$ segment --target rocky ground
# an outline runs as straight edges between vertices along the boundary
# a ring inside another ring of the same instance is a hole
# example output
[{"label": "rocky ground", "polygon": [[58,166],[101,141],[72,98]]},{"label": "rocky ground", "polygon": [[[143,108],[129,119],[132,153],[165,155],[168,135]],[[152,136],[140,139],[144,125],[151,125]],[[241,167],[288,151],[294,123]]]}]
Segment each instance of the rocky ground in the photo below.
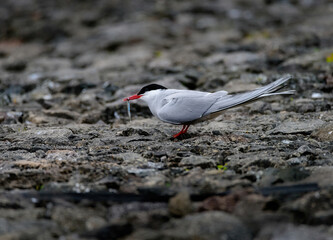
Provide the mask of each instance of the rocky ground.
[{"label": "rocky ground", "polygon": [[[230,240],[333,239],[333,93],[333,3],[328,0],[224,0],[198,1],[88,0],[82,1],[2,0],[0,9],[0,239],[127,239],[226,239]],[[152,117],[147,107],[140,102],[132,103],[132,122],[128,118],[126,104],[121,99],[136,93],[144,84],[156,82],[168,87],[209,91],[226,90],[233,93],[249,90],[266,84],[286,74],[294,76],[286,88],[298,91],[294,96],[276,96],[227,111],[215,120],[190,127],[188,133],[179,139],[171,138],[181,127],[162,123]]]}]

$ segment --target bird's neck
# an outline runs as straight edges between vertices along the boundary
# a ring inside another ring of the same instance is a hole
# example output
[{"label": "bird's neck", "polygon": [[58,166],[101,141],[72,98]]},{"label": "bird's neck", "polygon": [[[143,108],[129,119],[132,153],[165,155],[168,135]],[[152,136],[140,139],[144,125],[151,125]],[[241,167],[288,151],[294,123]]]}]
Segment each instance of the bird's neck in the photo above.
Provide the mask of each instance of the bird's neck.
[{"label": "bird's neck", "polygon": [[161,102],[161,98],[162,100],[164,96],[161,96],[164,94],[161,94],[161,90],[153,90],[141,98],[143,100],[146,102],[150,110],[154,116],[157,116],[157,111]]}]

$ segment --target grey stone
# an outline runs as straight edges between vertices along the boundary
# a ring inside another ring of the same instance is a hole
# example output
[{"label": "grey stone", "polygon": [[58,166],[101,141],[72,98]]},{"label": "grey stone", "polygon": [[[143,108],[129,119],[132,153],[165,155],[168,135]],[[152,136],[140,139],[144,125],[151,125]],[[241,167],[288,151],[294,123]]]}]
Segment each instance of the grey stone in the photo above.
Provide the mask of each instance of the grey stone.
[{"label": "grey stone", "polygon": [[278,240],[286,240],[284,239],[293,240],[300,240],[298,239],[307,240],[314,240],[312,239],[321,240],[331,240],[333,236],[326,233],[319,227],[312,227],[304,225],[299,225],[297,226],[293,224],[287,223],[283,224],[282,222],[282,224],[278,224],[270,225],[269,224],[263,228],[255,239],[261,240],[265,239]]},{"label": "grey stone", "polygon": [[258,85],[253,83],[244,82],[244,80],[232,80],[230,81],[224,85],[223,90],[224,90],[230,93],[234,93],[243,92],[255,89],[261,86]]},{"label": "grey stone", "polygon": [[62,145],[60,144],[66,145],[69,141],[69,136],[72,135],[72,131],[68,129],[64,128],[60,128],[54,127],[52,128],[44,128],[29,130],[24,131],[20,133],[16,133],[8,135],[7,138],[11,141],[22,141],[24,142],[29,141],[27,142],[38,144],[36,143],[53,144],[57,144]]},{"label": "grey stone", "polygon": [[301,155],[299,156],[308,155],[316,155],[316,152],[311,148],[307,145],[303,145],[299,147],[296,152],[296,155]]},{"label": "grey stone", "polygon": [[106,225],[107,223],[107,222],[104,218],[97,216],[91,216],[93,217],[89,217],[86,221],[85,225],[86,229],[90,231],[93,230],[98,229]]},{"label": "grey stone", "polygon": [[238,218],[229,214],[223,212],[215,211],[210,211],[208,212],[198,213],[187,216],[181,219],[177,219],[173,220],[168,224],[166,224],[163,234],[167,239],[207,239],[236,240],[240,239],[247,240],[251,239],[251,234]]},{"label": "grey stone", "polygon": [[63,118],[73,120],[75,120],[79,118],[80,114],[74,111],[72,111],[61,109],[53,109],[51,110],[45,110],[43,111],[46,115],[54,117]]},{"label": "grey stone", "polygon": [[255,62],[264,60],[263,59],[263,57],[256,53],[246,52],[238,52],[234,53],[227,53],[229,54],[221,53],[217,53],[212,55],[205,59],[205,63],[208,64],[217,64],[222,62],[226,64],[227,65],[238,65],[242,64]]},{"label": "grey stone", "polygon": [[294,57],[289,59],[283,63],[284,66],[291,65],[299,65],[305,67],[311,66],[313,64],[317,61],[320,61],[320,59],[323,59],[333,51],[333,49],[331,48],[323,48],[325,49],[321,49],[321,50],[314,53],[308,54],[303,54],[299,56]]},{"label": "grey stone", "polygon": [[295,182],[300,181],[310,176],[310,172],[300,167],[292,167],[283,169],[268,168],[264,170],[260,180],[259,185],[264,187],[267,186],[267,187],[277,183],[286,182]]},{"label": "grey stone", "polygon": [[234,169],[237,170],[243,169],[245,170],[252,166],[255,166],[261,168],[275,167],[279,166],[283,166],[286,164],[285,163],[281,157],[276,153],[267,154],[267,152],[263,151],[254,152],[244,153],[239,152],[236,154],[227,157],[228,161],[229,160],[228,164],[228,168]]},{"label": "grey stone", "polygon": [[56,223],[60,225],[66,231],[73,231],[81,229],[81,231],[85,229],[87,230],[91,228],[91,219],[93,216],[100,219],[101,218],[100,214],[96,214],[96,212],[92,210],[81,211],[80,208],[74,207],[76,208],[72,207],[54,206],[56,207],[52,208],[51,219]]},{"label": "grey stone", "polygon": [[268,131],[268,134],[276,134],[280,133],[287,134],[295,134],[299,133],[306,134],[312,133],[315,130],[321,127],[325,122],[321,120],[311,120],[309,121],[301,121],[297,122],[287,121],[282,123],[272,130]]},{"label": "grey stone", "polygon": [[326,124],[325,124],[320,127],[313,132],[312,135],[314,137],[321,141],[333,141],[333,123],[328,123]]},{"label": "grey stone", "polygon": [[250,107],[250,112],[251,114],[256,113],[263,113],[268,110],[271,110],[271,106],[267,103],[262,101],[258,101],[256,102],[251,104]]},{"label": "grey stone", "polygon": [[4,68],[8,71],[18,72],[22,71],[26,68],[27,64],[28,63],[23,60],[15,59],[10,59],[12,60],[8,61],[4,64]]},{"label": "grey stone", "polygon": [[133,41],[141,41],[149,36],[151,30],[154,26],[148,22],[139,22],[135,23],[124,23],[111,25],[103,26],[96,30],[96,34],[100,35],[99,42],[99,46],[103,48],[111,50],[116,49],[120,45],[127,44]]},{"label": "grey stone", "polygon": [[187,192],[180,192],[177,194],[169,200],[169,211],[172,215],[180,217],[182,217],[192,212],[194,209],[191,202],[189,193]]},{"label": "grey stone", "polygon": [[311,173],[309,177],[303,180],[303,182],[311,183],[313,182],[317,183],[320,187],[327,188],[329,188],[333,186],[333,166],[327,166],[323,167],[319,166],[317,167],[313,167],[309,169]]},{"label": "grey stone", "polygon": [[310,220],[311,223],[316,225],[323,224],[328,225],[332,225],[333,223],[333,210],[320,210],[322,211],[315,212],[311,219]]},{"label": "grey stone", "polygon": [[[28,219],[30,220],[17,220],[19,221],[8,220],[4,218],[0,218],[0,235],[2,239],[30,239],[42,240],[43,239],[52,239],[52,232],[54,232],[56,228],[56,224],[49,220],[39,220],[39,221]],[[42,229],[48,229],[48,231],[39,231]]]},{"label": "grey stone", "polygon": [[140,163],[145,163],[147,162],[140,154],[131,152],[127,152],[125,153],[114,154],[113,153],[112,158],[116,160],[121,161],[126,165],[132,165]]},{"label": "grey stone", "polygon": [[76,162],[79,158],[79,153],[75,151],[69,150],[50,150],[45,153],[45,159],[46,159],[50,161],[60,161],[71,162],[69,161]]},{"label": "grey stone", "polygon": [[202,156],[198,156],[192,155],[191,156],[182,158],[182,159],[179,164],[179,166],[199,166],[203,168],[205,168],[214,167],[216,164],[214,160],[210,158]]},{"label": "grey stone", "polygon": [[310,112],[314,112],[316,109],[314,102],[312,99],[299,99],[292,102],[292,107],[293,107],[295,111],[302,113]]},{"label": "grey stone", "polygon": [[306,166],[306,165],[308,161],[307,157],[305,156],[301,156],[303,157],[295,157],[291,158],[286,161],[287,162],[289,166],[297,166],[301,165]]},{"label": "grey stone", "polygon": [[221,240],[235,240],[242,239],[247,240],[251,239],[251,233],[243,224],[239,219],[229,214],[219,211],[211,211],[207,212],[192,214],[180,219],[174,219],[170,221],[170,223],[165,224],[161,230],[140,229],[126,238],[127,240],[138,239],[142,240],[145,239],[149,240],[158,239],[172,239],[176,240],[187,239],[193,239],[208,240],[212,239]]}]

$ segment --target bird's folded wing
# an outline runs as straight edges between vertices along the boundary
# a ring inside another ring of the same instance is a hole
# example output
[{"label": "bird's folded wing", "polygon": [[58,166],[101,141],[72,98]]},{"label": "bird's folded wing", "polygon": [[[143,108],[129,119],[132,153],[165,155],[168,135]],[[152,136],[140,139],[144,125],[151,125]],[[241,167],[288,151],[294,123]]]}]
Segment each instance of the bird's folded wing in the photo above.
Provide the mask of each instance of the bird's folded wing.
[{"label": "bird's folded wing", "polygon": [[201,118],[206,111],[222,96],[226,95],[228,93],[224,91],[213,93],[197,92],[193,92],[188,95],[188,91],[186,92],[179,92],[171,95],[163,99],[164,104],[157,113],[158,117],[163,121],[174,124],[180,124],[189,123],[197,119]]}]

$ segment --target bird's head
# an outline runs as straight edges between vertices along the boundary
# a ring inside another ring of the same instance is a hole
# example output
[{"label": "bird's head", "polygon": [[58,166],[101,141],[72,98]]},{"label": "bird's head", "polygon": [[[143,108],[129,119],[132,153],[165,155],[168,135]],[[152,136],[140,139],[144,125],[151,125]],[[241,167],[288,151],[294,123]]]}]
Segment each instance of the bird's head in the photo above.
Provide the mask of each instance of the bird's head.
[{"label": "bird's head", "polygon": [[155,90],[162,90],[167,89],[166,87],[156,84],[150,84],[145,86],[144,86],[138,93],[129,97],[123,99],[123,101],[128,101],[138,99],[142,97],[150,95]]}]

